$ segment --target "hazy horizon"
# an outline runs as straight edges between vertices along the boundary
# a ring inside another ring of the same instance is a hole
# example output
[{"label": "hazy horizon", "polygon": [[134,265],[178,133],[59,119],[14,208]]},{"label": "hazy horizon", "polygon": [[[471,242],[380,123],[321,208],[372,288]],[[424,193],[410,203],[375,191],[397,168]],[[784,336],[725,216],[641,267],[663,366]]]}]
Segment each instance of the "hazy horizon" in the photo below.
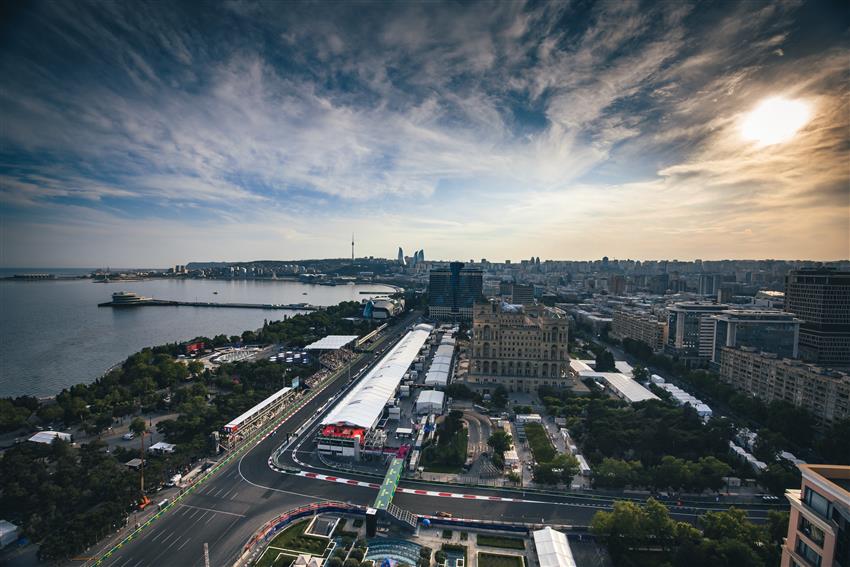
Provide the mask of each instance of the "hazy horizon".
[{"label": "hazy horizon", "polygon": [[359,255],[391,256],[396,248],[425,249],[427,258],[450,258],[463,249],[489,259],[556,258],[810,258],[817,262],[850,257],[850,52],[848,11],[839,3],[525,3],[280,4],[276,3],[40,3],[7,6],[0,48],[0,68],[5,78],[0,110],[0,266],[122,265],[169,266],[202,257],[216,262],[241,257],[347,257],[353,231]]},{"label": "hazy horizon", "polygon": [[[312,258],[253,259],[249,260],[187,260],[165,265],[137,266],[113,266],[103,265],[94,267],[84,266],[0,266],[1,270],[40,270],[55,269],[78,270],[99,270],[108,268],[113,271],[128,270],[159,270],[171,268],[177,265],[216,263],[227,263],[232,264],[241,263],[330,261],[334,260],[345,261],[350,261],[350,257],[338,257]],[[609,261],[672,262],[694,262],[698,259],[702,262],[721,262],[725,261],[744,262],[761,262],[766,261],[789,262],[816,262],[825,264],[845,262],[850,262],[850,258],[842,258],[823,260],[819,260],[804,258],[625,258],[609,257]],[[541,258],[541,263],[548,261],[557,262],[590,262],[602,260],[600,258]],[[444,263],[455,261],[479,263],[483,258],[441,258],[429,259],[425,258],[427,262]],[[503,263],[507,260],[517,264],[530,258],[502,259],[484,258],[487,262],[496,263]],[[391,256],[372,256],[377,260],[394,261]],[[357,259],[362,259],[367,257],[357,255]]]}]

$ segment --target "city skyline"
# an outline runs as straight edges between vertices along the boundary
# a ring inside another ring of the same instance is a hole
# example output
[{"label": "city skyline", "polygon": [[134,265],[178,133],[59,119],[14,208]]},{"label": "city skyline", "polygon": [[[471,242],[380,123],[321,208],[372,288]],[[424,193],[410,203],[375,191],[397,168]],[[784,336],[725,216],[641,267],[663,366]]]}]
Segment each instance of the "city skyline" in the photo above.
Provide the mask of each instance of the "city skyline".
[{"label": "city skyline", "polygon": [[841,260],[850,258],[850,223],[847,14],[838,4],[597,4],[517,4],[430,4],[334,6],[235,3],[199,13],[191,4],[32,4],[8,9],[0,56],[5,88],[0,93],[0,266],[165,266],[192,261],[249,261],[254,258],[346,258],[354,231],[357,256],[393,257],[394,248],[425,249],[428,258],[469,259],[575,258],[782,259]]}]

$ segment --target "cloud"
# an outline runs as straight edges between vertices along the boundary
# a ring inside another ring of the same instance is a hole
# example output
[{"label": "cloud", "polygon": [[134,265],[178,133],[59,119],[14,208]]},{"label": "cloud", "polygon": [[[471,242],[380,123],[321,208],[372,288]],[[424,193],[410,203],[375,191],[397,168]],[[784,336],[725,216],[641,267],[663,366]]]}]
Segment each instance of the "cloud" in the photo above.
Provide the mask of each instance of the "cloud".
[{"label": "cloud", "polygon": [[[821,49],[806,51],[794,18],[808,6],[741,4],[732,11],[704,5],[601,4],[592,7],[514,2],[504,4],[357,6],[235,3],[202,14],[177,6],[163,11],[159,5],[34,5],[23,11],[0,56],[0,71],[10,79],[0,94],[0,214],[20,235],[37,229],[63,243],[74,230],[82,244],[94,228],[54,226],[67,210],[96,212],[91,221],[133,227],[135,236],[150,235],[152,226],[188,241],[193,230],[210,238],[240,241],[233,253],[262,241],[258,227],[298,236],[302,255],[333,254],[335,232],[369,234],[377,220],[385,236],[374,239],[370,253],[382,254],[388,240],[410,239],[450,256],[460,238],[482,254],[542,255],[553,257],[629,254],[664,256],[662,243],[679,256],[709,256],[703,249],[728,251],[746,243],[749,256],[785,256],[779,236],[791,219],[833,245],[824,248],[804,238],[789,243],[799,256],[826,254],[847,255],[840,213],[847,213],[847,85],[847,52],[838,36]],[[761,153],[738,139],[734,127],[741,114],[763,97],[778,94],[812,101],[818,116],[792,144]],[[627,240],[610,235],[609,225],[629,233]]]}]

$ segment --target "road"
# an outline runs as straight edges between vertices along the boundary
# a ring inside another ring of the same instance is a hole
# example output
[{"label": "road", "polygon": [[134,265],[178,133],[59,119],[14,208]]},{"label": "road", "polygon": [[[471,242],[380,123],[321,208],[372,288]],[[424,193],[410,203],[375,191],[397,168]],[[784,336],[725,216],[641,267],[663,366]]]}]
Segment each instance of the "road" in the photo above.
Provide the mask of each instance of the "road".
[{"label": "road", "polygon": [[[203,565],[203,545],[208,543],[211,566],[229,566],[241,554],[243,546],[261,525],[287,509],[318,500],[339,500],[361,505],[372,504],[377,489],[314,479],[273,470],[268,463],[269,458],[291,434],[302,428],[302,433],[290,440],[280,458],[281,465],[297,469],[327,472],[313,457],[311,435],[323,412],[317,416],[317,411],[333,394],[338,394],[347,387],[347,373],[343,372],[323,391],[279,426],[275,432],[220,470],[197,491],[189,495],[101,563],[110,567],[178,566],[194,567]],[[394,500],[397,505],[417,514],[430,515],[439,510],[461,518],[572,525],[586,525],[597,510],[610,508],[613,499],[579,495],[559,496],[445,485],[407,480],[399,484],[402,488],[419,490],[422,494],[398,493]],[[692,508],[671,508],[672,517],[693,521],[708,509],[719,509],[725,506],[711,502]],[[393,327],[390,338],[380,347],[383,352],[393,345],[413,318]],[[362,358],[353,365],[352,374],[367,368],[380,358],[380,353]],[[747,509],[752,518],[763,521],[770,506],[755,505]],[[427,496],[424,491],[441,492],[449,489],[463,496]],[[350,479],[374,483],[381,480],[351,473]],[[486,499],[507,497],[518,500],[512,502]],[[306,427],[301,427],[310,420],[316,420]]]}]

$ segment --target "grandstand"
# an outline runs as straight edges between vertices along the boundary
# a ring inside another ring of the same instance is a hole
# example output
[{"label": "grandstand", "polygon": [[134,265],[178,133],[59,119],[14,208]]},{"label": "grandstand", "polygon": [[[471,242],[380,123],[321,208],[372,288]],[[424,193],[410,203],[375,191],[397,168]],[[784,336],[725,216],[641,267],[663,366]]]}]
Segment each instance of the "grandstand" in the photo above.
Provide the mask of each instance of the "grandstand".
[{"label": "grandstand", "polygon": [[347,395],[340,400],[322,422],[317,438],[318,449],[320,453],[353,458],[359,460],[361,452],[374,453],[382,453],[386,434],[376,427],[383,416],[385,406],[394,398],[404,376],[433,331],[433,327],[426,324],[419,324],[407,333],[383,358],[378,364],[357,383]]},{"label": "grandstand", "polygon": [[254,406],[227,424],[223,427],[224,437],[222,444],[229,448],[233,448],[237,444],[277,415],[298,393],[290,387],[285,387]]}]

